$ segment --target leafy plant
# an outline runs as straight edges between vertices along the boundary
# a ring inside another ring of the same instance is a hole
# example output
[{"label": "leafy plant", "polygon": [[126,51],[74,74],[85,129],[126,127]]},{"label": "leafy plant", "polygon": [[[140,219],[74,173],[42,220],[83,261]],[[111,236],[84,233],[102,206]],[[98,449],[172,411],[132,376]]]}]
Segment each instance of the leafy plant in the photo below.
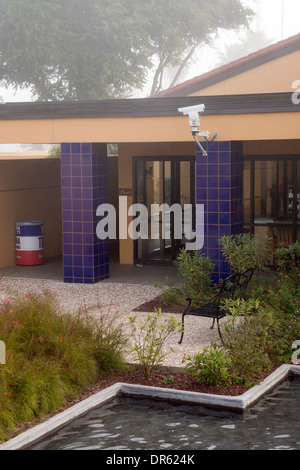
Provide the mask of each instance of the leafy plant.
[{"label": "leafy plant", "polygon": [[141,366],[143,375],[145,379],[149,379],[154,369],[158,366],[162,364],[167,353],[163,349],[165,342],[173,335],[181,331],[181,323],[173,314],[162,319],[162,313],[160,308],[151,314],[148,314],[144,322],[137,324],[135,315],[129,317],[132,329],[132,336],[134,340],[134,345],[132,349],[133,358],[138,361]]},{"label": "leafy plant", "polygon": [[271,239],[267,237],[260,241],[255,235],[243,234],[224,236],[219,240],[224,257],[231,267],[234,272],[241,272],[248,268],[252,268],[258,270],[263,270],[271,260],[272,251],[271,244]]},{"label": "leafy plant", "polygon": [[207,257],[205,257],[196,251],[190,252],[186,250],[182,249],[175,261],[175,264],[178,270],[179,275],[185,286],[185,293],[192,296],[208,290],[211,285],[211,278],[214,267],[214,263]]},{"label": "leafy plant", "polygon": [[[275,256],[277,261],[278,269],[285,272],[293,272],[299,276],[300,276],[300,245],[297,241],[287,247],[282,244],[275,252]],[[298,280],[299,282],[299,277]]]},{"label": "leafy plant", "polygon": [[0,440],[5,438],[8,429],[14,429],[17,424],[31,420],[43,413],[55,411],[69,400],[79,394],[105,372],[125,366],[120,352],[126,339],[112,317],[103,315],[97,320],[85,309],[76,314],[60,313],[54,297],[50,292],[39,294],[29,293],[23,296],[17,296],[0,304],[0,323],[1,339],[6,343],[6,364],[0,366]]},{"label": "leafy plant", "polygon": [[186,362],[187,360],[187,364],[184,369],[193,376],[196,380],[198,382],[206,384],[218,384],[229,381],[229,372],[232,362],[231,358],[227,354],[224,349],[219,348],[207,347],[202,351],[193,356],[188,355],[183,357]]},{"label": "leafy plant", "polygon": [[165,385],[173,384],[174,382],[174,376],[170,376],[168,377],[163,377],[162,382]]}]

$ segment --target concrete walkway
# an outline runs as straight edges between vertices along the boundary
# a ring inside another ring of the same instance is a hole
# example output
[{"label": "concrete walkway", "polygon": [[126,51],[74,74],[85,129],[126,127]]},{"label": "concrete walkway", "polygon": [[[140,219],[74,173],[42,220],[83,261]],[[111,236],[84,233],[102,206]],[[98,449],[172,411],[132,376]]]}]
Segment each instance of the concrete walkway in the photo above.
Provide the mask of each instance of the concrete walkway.
[{"label": "concrete walkway", "polygon": [[[152,285],[157,282],[162,285],[167,285],[166,277],[176,284],[181,284],[177,274],[177,269],[171,265],[166,266],[140,265],[121,265],[116,262],[110,262],[110,278],[100,282],[107,283],[120,283],[135,284]],[[48,280],[63,281],[63,268],[62,257],[45,260],[44,265],[30,266],[18,266],[16,265],[0,268],[0,277],[3,276],[12,278],[35,279]]]}]

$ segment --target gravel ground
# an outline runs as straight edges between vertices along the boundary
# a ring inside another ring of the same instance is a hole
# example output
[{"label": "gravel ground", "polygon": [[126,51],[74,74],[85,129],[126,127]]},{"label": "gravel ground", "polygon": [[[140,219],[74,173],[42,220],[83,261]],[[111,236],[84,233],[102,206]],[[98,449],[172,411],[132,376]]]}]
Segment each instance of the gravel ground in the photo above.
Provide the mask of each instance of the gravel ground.
[{"label": "gravel ground", "polygon": [[[32,279],[10,278],[3,277],[0,282],[0,301],[6,300],[14,292],[21,294],[28,292],[42,292],[47,289],[53,293],[60,305],[61,311],[70,312],[76,312],[81,307],[91,307],[93,313],[96,317],[103,314],[117,315],[117,320],[122,326],[124,332],[129,335],[131,331],[129,316],[136,315],[138,323],[146,317],[149,312],[133,312],[134,308],[156,297],[161,293],[160,289],[153,286],[132,284],[99,283],[92,285],[68,284],[58,281]],[[211,320],[204,318],[187,317],[185,319],[185,332],[182,345],[177,344],[181,334],[176,334],[168,340],[165,346],[166,357],[164,362],[165,366],[182,367],[183,354],[195,354],[204,347],[210,345],[212,341],[219,340],[217,328],[211,329]],[[130,350],[124,353],[125,360],[134,363]]]}]

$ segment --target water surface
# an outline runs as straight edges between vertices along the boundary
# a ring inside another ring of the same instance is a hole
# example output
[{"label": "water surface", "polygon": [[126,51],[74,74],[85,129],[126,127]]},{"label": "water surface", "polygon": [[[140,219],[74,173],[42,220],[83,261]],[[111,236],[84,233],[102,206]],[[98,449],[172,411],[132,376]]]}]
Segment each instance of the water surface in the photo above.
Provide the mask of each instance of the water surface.
[{"label": "water surface", "polygon": [[295,377],[285,381],[243,415],[225,411],[215,411],[196,406],[188,406],[178,405],[146,399],[118,398],[107,404],[91,411],[83,417],[76,420],[42,442],[33,446],[31,450],[195,450],[300,450],[300,378]]}]

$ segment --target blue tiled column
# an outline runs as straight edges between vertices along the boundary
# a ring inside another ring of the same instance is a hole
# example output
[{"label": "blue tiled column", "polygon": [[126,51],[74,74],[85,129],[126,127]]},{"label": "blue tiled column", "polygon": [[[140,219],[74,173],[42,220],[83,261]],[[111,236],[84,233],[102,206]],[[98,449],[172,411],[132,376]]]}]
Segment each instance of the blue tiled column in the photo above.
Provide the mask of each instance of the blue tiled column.
[{"label": "blue tiled column", "polygon": [[61,143],[61,152],[62,196],[63,248],[64,281],[71,283],[85,283],[92,284],[105,279],[109,277],[109,261],[108,240],[99,240],[96,234],[96,228],[98,220],[96,220],[96,210],[99,205],[107,202],[107,148],[105,144],[82,143]]},{"label": "blue tiled column", "polygon": [[241,144],[237,142],[215,142],[208,147],[208,156],[204,157],[201,152],[197,148],[196,157],[196,203],[205,205],[205,234],[204,245],[202,253],[210,258],[214,262],[215,267],[213,278],[216,283],[225,278],[230,274],[230,268],[227,262],[224,260],[218,240],[224,235],[233,235],[243,232],[243,171],[242,148]]}]

